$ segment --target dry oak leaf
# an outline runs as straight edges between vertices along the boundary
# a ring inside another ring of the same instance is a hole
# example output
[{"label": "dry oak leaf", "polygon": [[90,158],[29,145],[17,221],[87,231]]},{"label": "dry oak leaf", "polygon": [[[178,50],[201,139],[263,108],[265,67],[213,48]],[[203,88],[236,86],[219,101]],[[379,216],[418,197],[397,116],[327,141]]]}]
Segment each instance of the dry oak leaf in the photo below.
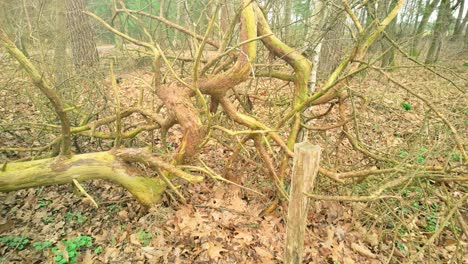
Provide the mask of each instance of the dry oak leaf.
[{"label": "dry oak leaf", "polygon": [[224,249],[222,245],[216,242],[207,242],[202,245],[202,248],[207,250],[208,255],[211,259],[216,260],[221,257],[221,252],[226,251],[228,250]]},{"label": "dry oak leaf", "polygon": [[274,255],[269,251],[261,247],[254,247],[254,249],[258,256],[260,257],[261,261],[260,263],[272,263],[270,262],[274,259]]},{"label": "dry oak leaf", "polygon": [[375,259],[378,257],[375,254],[370,251],[367,247],[360,245],[356,243],[352,243],[351,246],[352,249],[359,254],[366,257]]}]

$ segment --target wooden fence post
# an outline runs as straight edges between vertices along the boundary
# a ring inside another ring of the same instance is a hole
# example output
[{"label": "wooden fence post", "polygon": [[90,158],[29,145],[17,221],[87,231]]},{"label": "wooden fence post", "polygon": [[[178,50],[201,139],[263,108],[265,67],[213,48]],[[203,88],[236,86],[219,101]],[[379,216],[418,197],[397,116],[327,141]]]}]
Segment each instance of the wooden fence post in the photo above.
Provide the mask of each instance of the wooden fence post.
[{"label": "wooden fence post", "polygon": [[314,183],[319,167],[321,149],[319,145],[314,145],[308,142],[294,144],[294,157],[293,174],[291,178],[291,186],[287,220],[286,241],[284,260],[284,264],[298,264],[302,263],[303,258],[304,238],[306,223],[308,199],[303,193],[311,193],[313,189]]}]

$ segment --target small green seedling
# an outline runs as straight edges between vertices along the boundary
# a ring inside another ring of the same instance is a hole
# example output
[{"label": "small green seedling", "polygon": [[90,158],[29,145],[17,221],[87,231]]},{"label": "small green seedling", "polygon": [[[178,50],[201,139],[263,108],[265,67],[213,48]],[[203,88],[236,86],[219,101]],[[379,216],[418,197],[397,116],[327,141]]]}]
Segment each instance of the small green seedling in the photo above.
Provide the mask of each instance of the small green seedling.
[{"label": "small green seedling", "polygon": [[52,246],[52,242],[48,241],[45,241],[41,242],[35,242],[34,241],[33,246],[36,250],[40,250],[39,251]]},{"label": "small green seedling", "polygon": [[88,219],[88,217],[81,214],[81,212],[76,212],[78,213],[67,213],[65,216],[65,221],[68,222],[74,222],[78,224],[81,224],[87,221]]},{"label": "small green seedling", "polygon": [[50,200],[43,199],[39,200],[39,201],[37,205],[39,209],[40,208],[48,206],[48,205],[52,203],[51,202]]},{"label": "small green seedling", "polygon": [[100,246],[96,247],[96,249],[94,251],[95,254],[98,255],[102,252],[103,248],[102,246]]},{"label": "small green seedling", "polygon": [[401,152],[400,150],[399,157],[404,158],[408,157],[409,153],[407,151],[403,150]]},{"label": "small green seedling", "polygon": [[401,251],[402,254],[406,255],[407,253],[407,248],[405,244],[401,242],[397,241],[396,244],[397,248]]},{"label": "small green seedling", "polygon": [[0,242],[11,248],[16,248],[14,249],[22,250],[29,244],[30,240],[30,239],[26,237],[14,236],[7,236],[3,237],[0,237]]},{"label": "small green seedling", "polygon": [[68,257],[68,262],[67,260],[64,256],[63,253],[58,250],[58,247],[54,247],[52,248],[52,252],[56,253],[56,255],[54,259],[57,263],[61,264],[70,263],[75,263],[79,254],[80,250],[84,248],[88,248],[92,246],[92,238],[88,236],[80,236],[82,235],[75,237],[62,242],[62,243],[66,248],[67,253]]},{"label": "small green seedling", "polygon": [[120,210],[120,206],[116,204],[112,204],[108,206],[107,207],[108,214],[113,215],[119,212]]},{"label": "small green seedling", "polygon": [[425,218],[427,223],[426,228],[425,226],[426,231],[433,233],[436,229],[438,225],[438,218],[433,216],[426,216]]},{"label": "small green seedling", "polygon": [[412,109],[411,105],[409,103],[405,102],[404,102],[400,105],[407,111],[408,111]]},{"label": "small green seedling", "polygon": [[142,242],[143,246],[149,246],[147,245],[151,242],[153,235],[153,234],[147,231],[143,230],[138,233],[138,237],[141,242]]}]

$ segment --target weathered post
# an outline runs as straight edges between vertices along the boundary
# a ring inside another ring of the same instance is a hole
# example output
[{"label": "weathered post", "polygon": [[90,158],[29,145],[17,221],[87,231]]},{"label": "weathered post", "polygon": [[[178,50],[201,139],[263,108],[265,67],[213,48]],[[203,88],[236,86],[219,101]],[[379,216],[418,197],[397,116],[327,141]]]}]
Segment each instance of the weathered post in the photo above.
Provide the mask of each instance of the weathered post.
[{"label": "weathered post", "polygon": [[321,150],[320,146],[306,142],[300,143],[294,145],[294,157],[293,174],[291,180],[291,186],[287,221],[286,242],[284,258],[284,264],[302,264],[304,242],[304,238],[306,223],[308,199],[303,193],[311,193],[313,189],[314,183],[319,167],[320,156]]}]

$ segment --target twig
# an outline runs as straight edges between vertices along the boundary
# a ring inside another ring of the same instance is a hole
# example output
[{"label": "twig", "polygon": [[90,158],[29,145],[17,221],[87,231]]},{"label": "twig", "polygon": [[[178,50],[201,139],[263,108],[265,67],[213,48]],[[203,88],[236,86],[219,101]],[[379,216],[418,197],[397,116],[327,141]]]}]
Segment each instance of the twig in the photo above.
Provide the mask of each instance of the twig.
[{"label": "twig", "polygon": [[452,218],[453,214],[457,212],[459,207],[462,206],[468,196],[468,194],[465,194],[453,207],[448,213],[446,217],[440,222],[439,227],[435,231],[432,236],[428,239],[427,240],[417,253],[411,257],[407,263],[412,263],[422,254],[423,254],[427,246],[433,243],[436,238],[438,237],[450,220]]},{"label": "twig", "polygon": [[80,192],[90,200],[96,208],[98,208],[98,204],[97,203],[86,191],[79,182],[75,179],[72,180],[73,182]]},{"label": "twig", "polygon": [[220,175],[217,174],[204,164],[203,161],[199,160],[203,165],[205,168],[194,166],[185,165],[181,166],[177,166],[180,168],[186,169],[199,171],[204,173],[216,180],[219,180],[236,186],[242,189],[252,192],[261,196],[265,196],[264,194],[260,192],[247,187],[243,186],[232,181],[228,180]]},{"label": "twig", "polygon": [[331,201],[335,201],[356,202],[368,202],[383,199],[396,199],[401,200],[402,198],[398,196],[385,195],[381,196],[372,195],[370,196],[334,196],[320,195],[305,193],[306,196],[313,199]]},{"label": "twig", "polygon": [[159,175],[172,191],[177,195],[184,205],[188,204],[187,203],[187,201],[185,198],[177,189],[172,183],[164,174],[158,167],[156,170],[157,171]]}]

